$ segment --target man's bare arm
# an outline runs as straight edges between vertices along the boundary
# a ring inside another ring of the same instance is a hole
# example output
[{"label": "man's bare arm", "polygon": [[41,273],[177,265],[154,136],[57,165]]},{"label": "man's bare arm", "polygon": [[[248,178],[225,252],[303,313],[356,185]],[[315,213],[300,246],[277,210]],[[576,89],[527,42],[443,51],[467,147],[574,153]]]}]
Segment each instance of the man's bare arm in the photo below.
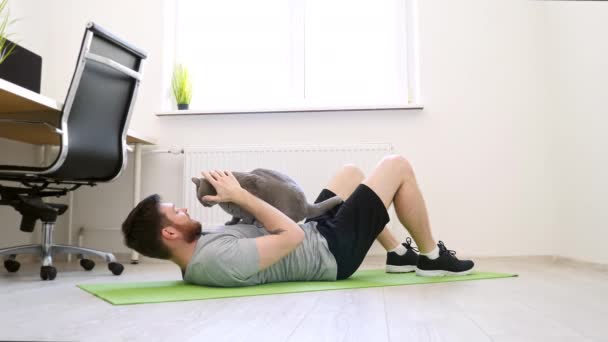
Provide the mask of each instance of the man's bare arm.
[{"label": "man's bare arm", "polygon": [[256,239],[256,244],[260,259],[259,261],[260,269],[264,269],[274,264],[293,251],[304,239],[304,233],[298,224],[274,207],[243,189],[235,198],[234,202],[253,215],[256,219],[262,223],[264,227],[271,235],[264,236]]}]

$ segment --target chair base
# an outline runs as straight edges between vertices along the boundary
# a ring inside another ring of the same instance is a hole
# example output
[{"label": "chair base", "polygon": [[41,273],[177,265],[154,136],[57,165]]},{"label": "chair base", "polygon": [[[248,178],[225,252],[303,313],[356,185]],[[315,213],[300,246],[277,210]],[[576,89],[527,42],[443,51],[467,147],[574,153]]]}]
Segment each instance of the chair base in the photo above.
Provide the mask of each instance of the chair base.
[{"label": "chair base", "polygon": [[108,263],[108,267],[113,274],[120,275],[124,268],[121,264],[117,263],[115,256],[111,253],[101,251],[93,249],[67,245],[52,244],[52,232],[54,228],[54,223],[42,223],[42,244],[36,244],[11,247],[0,249],[0,255],[5,255],[4,262],[5,268],[10,272],[16,272],[19,268],[19,263],[15,260],[17,255],[22,254],[28,254],[40,256],[42,260],[41,270],[40,275],[43,280],[53,280],[56,275],[56,270],[53,266],[53,255],[70,253],[77,254],[81,265],[86,270],[91,270],[94,266],[94,262],[84,257],[86,255],[91,255],[99,257],[103,259]]}]

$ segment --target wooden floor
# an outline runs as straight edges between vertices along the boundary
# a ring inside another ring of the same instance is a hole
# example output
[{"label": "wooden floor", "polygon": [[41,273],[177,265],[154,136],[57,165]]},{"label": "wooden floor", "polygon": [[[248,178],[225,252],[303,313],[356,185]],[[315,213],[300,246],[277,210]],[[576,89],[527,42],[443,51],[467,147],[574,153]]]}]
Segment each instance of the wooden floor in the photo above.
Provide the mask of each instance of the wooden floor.
[{"label": "wooden floor", "polygon": [[[180,279],[178,268],[169,264],[147,263],[127,265],[122,277],[112,276],[104,265],[99,263],[93,271],[84,273],[76,263],[62,263],[57,265],[59,272],[56,280],[44,283],[38,279],[38,264],[25,264],[17,274],[0,273],[0,340],[107,341],[390,341],[608,341],[608,267],[545,257],[477,259],[478,270],[519,273],[520,277],[515,278],[291,294],[182,302],[120,306],[113,306],[77,288],[76,284],[100,282]],[[369,258],[364,268],[382,267],[383,259]]]}]

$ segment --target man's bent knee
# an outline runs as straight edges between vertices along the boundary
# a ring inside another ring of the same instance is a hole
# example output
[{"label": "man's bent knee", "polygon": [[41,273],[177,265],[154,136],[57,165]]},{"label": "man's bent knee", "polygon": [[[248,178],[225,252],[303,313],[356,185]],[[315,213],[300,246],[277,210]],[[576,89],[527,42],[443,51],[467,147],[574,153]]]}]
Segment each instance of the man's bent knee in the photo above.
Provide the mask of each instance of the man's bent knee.
[{"label": "man's bent knee", "polygon": [[359,183],[363,180],[365,176],[363,172],[360,168],[353,164],[347,164],[342,167],[341,172],[341,176],[352,180],[357,183]]},{"label": "man's bent knee", "polygon": [[413,168],[408,160],[404,156],[396,154],[392,154],[394,155],[389,155],[383,158],[381,162],[383,164],[388,164],[392,168],[400,170],[401,172],[413,175],[414,173]]},{"label": "man's bent knee", "polygon": [[349,197],[358,185],[363,181],[364,177],[363,171],[359,168],[353,164],[347,164],[342,167],[333,177],[329,183],[326,188],[336,194],[345,201]]}]

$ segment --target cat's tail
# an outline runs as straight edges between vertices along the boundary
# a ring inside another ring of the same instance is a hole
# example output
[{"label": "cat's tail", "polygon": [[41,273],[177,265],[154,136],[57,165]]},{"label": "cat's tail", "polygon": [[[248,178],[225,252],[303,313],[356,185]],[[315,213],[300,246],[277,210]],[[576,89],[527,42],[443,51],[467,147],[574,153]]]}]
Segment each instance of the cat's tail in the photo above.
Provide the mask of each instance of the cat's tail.
[{"label": "cat's tail", "polygon": [[344,201],[338,196],[333,197],[328,199],[324,201],[314,204],[308,204],[308,212],[306,216],[308,218],[312,218],[320,216],[333,208]]}]

